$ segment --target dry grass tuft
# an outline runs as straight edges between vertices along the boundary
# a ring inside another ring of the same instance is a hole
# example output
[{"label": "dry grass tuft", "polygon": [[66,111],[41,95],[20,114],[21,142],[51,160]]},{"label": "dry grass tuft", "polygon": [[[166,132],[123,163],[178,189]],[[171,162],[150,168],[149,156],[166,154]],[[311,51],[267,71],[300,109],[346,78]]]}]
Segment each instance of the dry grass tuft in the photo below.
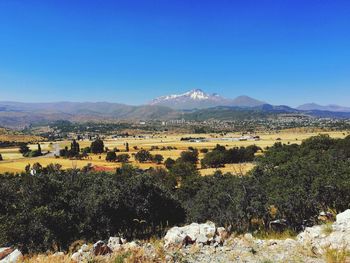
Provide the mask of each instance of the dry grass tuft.
[{"label": "dry grass tuft", "polygon": [[79,248],[84,244],[86,244],[86,241],[84,240],[77,240],[73,242],[69,247],[69,252],[73,254],[74,252],[78,251]]},{"label": "dry grass tuft", "polygon": [[350,262],[350,260],[349,255],[350,257],[349,251],[347,251],[344,249],[339,249],[341,250],[328,248],[328,250],[327,248],[324,255],[327,263],[346,263]]},{"label": "dry grass tuft", "polygon": [[288,229],[281,232],[271,231],[266,231],[258,232],[255,236],[256,238],[263,239],[272,239],[283,240],[289,238],[295,238],[297,234],[293,231],[289,229]]},{"label": "dry grass tuft", "polygon": [[328,236],[329,235],[333,232],[333,228],[332,225],[334,225],[330,222],[331,223],[327,223],[322,226],[322,233]]},{"label": "dry grass tuft", "polygon": [[71,255],[67,254],[63,255],[57,255],[51,254],[47,255],[45,254],[41,254],[39,255],[25,256],[23,259],[23,263],[73,263],[73,261],[71,259]]}]

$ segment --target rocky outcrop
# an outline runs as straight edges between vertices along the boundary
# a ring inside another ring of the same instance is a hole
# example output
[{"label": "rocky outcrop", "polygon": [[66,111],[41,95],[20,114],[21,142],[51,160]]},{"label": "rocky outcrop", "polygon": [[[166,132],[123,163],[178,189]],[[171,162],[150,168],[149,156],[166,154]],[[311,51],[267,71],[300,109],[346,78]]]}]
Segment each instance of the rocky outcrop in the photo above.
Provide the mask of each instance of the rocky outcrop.
[{"label": "rocky outcrop", "polygon": [[110,237],[108,241],[107,246],[113,251],[117,251],[121,249],[123,244],[127,244],[126,239],[125,239],[118,237]]},{"label": "rocky outcrop", "polygon": [[317,263],[325,262],[324,255],[328,249],[343,250],[350,250],[350,210],[337,215],[336,220],[333,224],[320,225],[307,228],[295,238],[287,238],[282,240],[276,239],[259,239],[248,233],[236,236],[234,235],[229,236],[228,232],[222,227],[217,227],[214,223],[210,222],[202,224],[194,223],[181,227],[174,227],[168,230],[162,242],[164,258],[160,260],[157,251],[159,251],[155,244],[138,242],[127,242],[123,239],[118,237],[110,237],[106,245],[103,241],[98,241],[90,250],[86,245],[73,255],[72,259],[77,262],[84,262],[96,255],[110,255],[110,253],[123,253],[127,251],[138,253],[143,252],[148,261],[161,262],[186,262],[193,263],[202,262],[206,263],[233,262],[298,262]]},{"label": "rocky outcrop", "polygon": [[87,244],[83,244],[80,249],[72,255],[71,259],[76,262],[87,262],[92,260],[93,256],[92,250]]},{"label": "rocky outcrop", "polygon": [[305,245],[310,246],[312,251],[316,254],[321,255],[328,249],[343,250],[350,251],[350,209],[341,213],[336,216],[336,220],[333,224],[329,224],[319,225],[307,228],[301,233],[297,237],[298,243]]},{"label": "rocky outcrop", "polygon": [[224,232],[225,232],[224,228],[220,228],[218,232],[213,222],[208,222],[204,224],[193,223],[189,225],[182,227],[174,227],[170,229],[164,237],[165,247],[176,246],[181,246],[195,243],[200,244],[208,244],[221,243],[224,236]]},{"label": "rocky outcrop", "polygon": [[[296,237],[283,239],[256,239],[250,232],[243,235],[229,235],[225,228],[216,226],[211,221],[203,224],[194,223],[181,227],[174,227],[168,230],[164,238],[153,242],[142,242],[136,241],[128,242],[124,239],[119,237],[110,237],[107,242],[101,240],[90,246],[86,244],[82,245],[79,250],[71,256],[72,261],[77,263],[88,262],[114,262],[118,255],[127,256],[135,255],[139,258],[132,258],[136,262],[184,262],[195,263],[200,262],[204,263],[239,262],[295,262],[318,263],[325,262],[325,255],[330,251],[350,251],[350,209],[338,214],[334,223],[314,226],[307,228]],[[0,263],[9,263],[16,262],[22,254],[17,250],[3,247],[0,251]],[[56,252],[57,256],[63,256]]]},{"label": "rocky outcrop", "polygon": [[101,240],[97,241],[94,245],[90,246],[86,244],[82,245],[80,249],[71,256],[72,261],[75,262],[80,263],[93,261],[94,258],[104,256],[108,258],[114,253],[115,254],[122,251],[127,252],[125,251],[135,250],[142,247],[136,241],[126,242],[126,240],[122,238],[118,237],[110,237],[107,244]]}]

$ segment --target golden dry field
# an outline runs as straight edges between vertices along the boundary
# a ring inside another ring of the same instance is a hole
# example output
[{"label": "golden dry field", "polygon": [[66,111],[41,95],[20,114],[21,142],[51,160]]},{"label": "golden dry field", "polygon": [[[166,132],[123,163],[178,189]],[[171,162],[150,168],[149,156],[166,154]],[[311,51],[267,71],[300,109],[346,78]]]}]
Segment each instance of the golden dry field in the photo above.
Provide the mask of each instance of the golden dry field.
[{"label": "golden dry field", "polygon": [[31,142],[42,141],[43,139],[43,138],[39,136],[29,135],[23,135],[23,134],[11,131],[9,131],[3,128],[0,128],[0,141],[19,142]]},{"label": "golden dry field", "polygon": [[[321,134],[328,134],[334,138],[344,138],[349,132],[315,132],[284,131],[277,133],[262,133],[254,134],[260,136],[260,140],[256,141],[251,140],[241,141],[224,140],[217,134],[188,134],[152,136],[146,135],[142,138],[123,138],[113,139],[105,138],[104,145],[110,149],[117,148],[122,152],[125,150],[125,143],[128,142],[131,156],[130,163],[141,168],[158,167],[164,166],[151,163],[139,163],[135,161],[132,155],[142,148],[148,150],[153,146],[157,146],[160,148],[169,146],[177,148],[172,150],[154,150],[150,153],[163,155],[164,160],[169,157],[174,159],[178,158],[181,152],[191,147],[199,149],[205,148],[210,149],[214,148],[218,143],[229,148],[234,147],[246,146],[254,144],[263,148],[273,145],[277,141],[287,144],[295,143],[300,144],[304,139]],[[88,159],[80,160],[72,160],[60,158],[56,158],[53,156],[44,156],[32,158],[23,158],[16,148],[4,148],[0,150],[4,160],[0,162],[0,172],[19,172],[23,171],[26,165],[38,162],[42,165],[45,166],[51,163],[57,163],[61,165],[63,169],[83,167],[90,163],[93,165],[114,169],[120,167],[121,163],[113,163],[104,161],[106,154],[96,155],[91,155]],[[243,174],[250,170],[255,166],[251,163],[244,164],[231,164],[219,169],[224,173],[229,172],[236,174]],[[209,140],[198,142],[181,141],[182,137],[204,137]],[[42,142],[41,147],[43,151],[52,151],[53,145],[47,142]],[[211,175],[217,169],[199,169],[202,175]],[[91,141],[79,141],[80,149],[91,145]],[[70,141],[61,141],[56,143],[62,148],[70,145]],[[226,138],[239,137],[242,135],[232,133],[224,136]],[[34,150],[37,146],[34,144],[29,147]],[[199,158],[203,158],[203,154],[200,152]],[[138,150],[133,149],[134,145],[138,147]]]}]

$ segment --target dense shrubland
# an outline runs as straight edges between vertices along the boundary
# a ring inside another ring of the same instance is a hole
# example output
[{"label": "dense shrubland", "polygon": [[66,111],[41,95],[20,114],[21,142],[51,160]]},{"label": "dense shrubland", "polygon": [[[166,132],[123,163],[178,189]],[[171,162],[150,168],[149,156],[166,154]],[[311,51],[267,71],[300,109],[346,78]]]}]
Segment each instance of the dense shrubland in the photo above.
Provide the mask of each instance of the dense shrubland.
[{"label": "dense shrubland", "polygon": [[201,177],[196,167],[198,160],[198,151],[185,151],[178,160],[166,161],[168,169],[151,169],[144,171],[125,164],[114,173],[94,173],[87,169],[62,171],[57,167],[44,168],[34,176],[24,173],[20,175],[1,175],[0,180],[0,246],[8,244],[22,245],[24,250],[41,251],[58,247],[65,250],[75,240],[84,239],[88,241],[102,239],[112,235],[122,235],[128,238],[145,238],[155,235],[162,235],[167,227],[188,222],[212,220],[219,225],[226,226],[237,232],[252,231],[268,231],[271,220],[284,219],[291,230],[298,231],[304,226],[316,223],[320,211],[342,211],[350,207],[350,137],[343,139],[332,139],[327,136],[316,136],[305,141],[300,145],[284,145],[277,143],[256,160],[256,168],[247,176],[237,176],[217,172],[212,176]]},{"label": "dense shrubland", "polygon": [[255,145],[252,145],[247,147],[243,147],[237,148],[239,147],[228,149],[224,146],[218,145],[210,152],[206,152],[204,157],[201,161],[202,168],[215,168],[224,167],[225,164],[235,163],[252,162],[255,158],[255,154],[260,148]]}]

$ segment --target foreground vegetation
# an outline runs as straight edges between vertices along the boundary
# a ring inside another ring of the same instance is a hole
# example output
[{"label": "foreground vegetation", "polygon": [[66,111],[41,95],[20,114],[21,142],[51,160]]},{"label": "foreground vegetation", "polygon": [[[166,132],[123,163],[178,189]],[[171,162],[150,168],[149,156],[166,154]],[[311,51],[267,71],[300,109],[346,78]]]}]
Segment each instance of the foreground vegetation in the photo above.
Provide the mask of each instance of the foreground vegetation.
[{"label": "foreground vegetation", "polygon": [[61,170],[59,166],[51,165],[39,169],[37,174],[22,173],[17,175],[9,174],[1,175],[0,180],[0,245],[17,245],[24,251],[45,251],[49,249],[67,249],[73,241],[83,239],[90,241],[101,239],[116,234],[129,238],[146,238],[156,235],[161,236],[169,226],[190,222],[211,220],[219,225],[226,226],[237,232],[254,231],[267,231],[275,219],[282,219],[288,229],[298,231],[306,225],[311,225],[317,222],[320,211],[342,211],[350,207],[350,136],[343,139],[333,139],[326,135],[322,135],[305,140],[301,145],[277,143],[258,158],[256,167],[246,176],[234,176],[217,172],[213,176],[201,177],[194,163],[191,154],[185,154],[168,169],[153,168],[146,170],[136,169],[126,163],[114,173],[94,173],[87,167],[81,169]]}]

